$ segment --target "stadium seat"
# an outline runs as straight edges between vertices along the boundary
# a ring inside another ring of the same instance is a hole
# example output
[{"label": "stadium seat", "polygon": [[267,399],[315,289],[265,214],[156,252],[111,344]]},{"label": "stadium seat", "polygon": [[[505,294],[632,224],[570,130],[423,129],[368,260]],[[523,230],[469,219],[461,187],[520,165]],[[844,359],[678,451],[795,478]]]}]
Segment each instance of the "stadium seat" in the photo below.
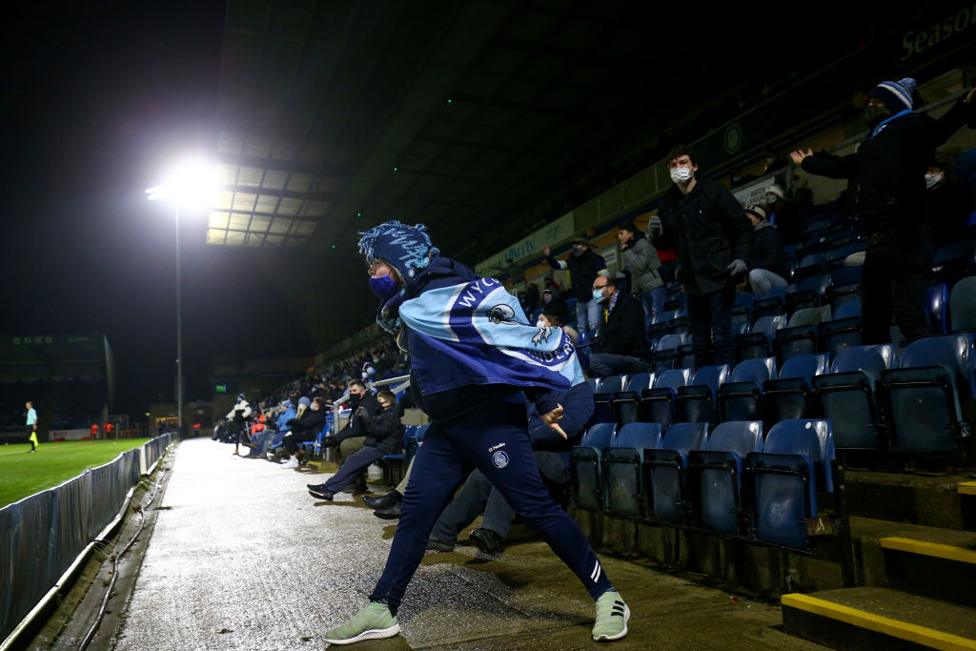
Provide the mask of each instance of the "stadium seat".
[{"label": "stadium seat", "polygon": [[621,391],[626,380],[626,376],[620,375],[616,375],[600,379],[597,385],[597,389],[594,395],[594,401],[595,409],[589,423],[616,422],[616,417],[612,405],[615,395]]},{"label": "stadium seat", "polygon": [[[828,268],[833,269],[839,269],[843,268],[845,259],[852,254],[866,249],[866,243],[862,241],[855,241],[829,249],[826,254]],[[849,267],[846,269],[860,269],[856,267]]]},{"label": "stadium seat", "polygon": [[890,429],[891,449],[900,451],[943,452],[955,449],[958,445],[956,439],[961,433],[963,419],[959,395],[969,399],[973,398],[973,341],[967,335],[950,335],[916,340],[902,352],[900,368],[886,370],[881,373],[880,388]]},{"label": "stadium seat", "polygon": [[749,333],[736,337],[735,343],[737,359],[742,360],[756,358],[763,358],[771,356],[773,352],[772,345],[777,330],[786,326],[787,318],[784,314],[773,316],[763,316],[758,318]]},{"label": "stadium seat", "polygon": [[644,466],[647,473],[645,485],[650,489],[650,512],[654,520],[675,523],[683,523],[686,519],[686,508],[685,473],[687,466],[687,456],[689,451],[701,448],[705,444],[708,426],[704,423],[678,423],[671,426],[663,435],[654,449],[645,450]]},{"label": "stadium seat", "polygon": [[665,431],[674,421],[675,408],[674,404],[678,390],[687,385],[692,371],[685,369],[672,369],[655,374],[652,388],[644,391],[640,394],[639,409],[639,421],[659,423]]},{"label": "stadium seat", "polygon": [[888,344],[883,345],[848,348],[840,352],[833,362],[830,374],[813,377],[814,399],[824,417],[830,419],[835,429],[835,443],[838,449],[873,449],[882,444],[877,405],[876,384],[885,370],[895,367],[896,362],[894,348]]},{"label": "stadium seat", "polygon": [[678,353],[678,348],[688,343],[689,338],[687,334],[665,334],[659,339],[654,347],[653,363],[655,372],[676,368],[675,364]]},{"label": "stadium seat", "polygon": [[784,362],[776,379],[771,379],[764,384],[760,412],[765,422],[774,423],[784,420],[809,417],[813,409],[813,378],[827,372],[829,367],[826,355],[800,354],[791,357]]},{"label": "stadium seat", "polygon": [[785,313],[785,306],[786,288],[772,288],[767,292],[759,296],[755,297],[751,313],[752,320],[757,321],[763,317],[779,315]]},{"label": "stadium seat", "polygon": [[653,374],[647,373],[638,373],[628,377],[622,391],[613,396],[611,405],[618,428],[628,423],[639,421],[639,400],[643,391],[651,387],[653,380]]},{"label": "stadium seat", "polygon": [[702,450],[690,450],[688,459],[690,486],[697,485],[697,522],[704,528],[729,534],[736,534],[746,529],[746,521],[742,497],[744,462],[749,453],[763,451],[763,427],[760,421],[730,421],[722,423],[712,430]]},{"label": "stadium seat", "polygon": [[829,277],[824,274],[816,274],[802,279],[787,289],[785,300],[785,307],[787,314],[806,308],[817,307],[822,303],[828,287]]},{"label": "stadium seat", "polygon": [[956,333],[963,332],[976,332],[976,276],[971,276],[957,282],[951,292],[949,311],[951,319],[951,330]]},{"label": "stadium seat", "polygon": [[829,275],[829,285],[826,296],[827,301],[831,306],[834,313],[834,318],[839,318],[837,314],[840,307],[847,301],[860,296],[860,286],[863,273],[863,266],[855,267],[842,267],[833,271]]},{"label": "stadium seat", "polygon": [[949,323],[948,316],[949,298],[948,285],[945,283],[939,283],[929,287],[927,291],[926,302],[926,317],[931,330],[934,335],[941,335],[948,334]]},{"label": "stadium seat", "polygon": [[826,266],[826,258],[824,254],[818,253],[810,253],[801,258],[795,272],[795,279],[800,280],[812,276],[822,274]]},{"label": "stadium seat", "polygon": [[755,420],[759,415],[759,407],[761,394],[764,383],[775,376],[775,359],[771,357],[746,360],[736,365],[727,379],[718,389],[718,399],[719,421],[729,420],[738,421]]},{"label": "stadium seat", "polygon": [[940,282],[952,283],[976,272],[976,242],[970,241],[963,241],[941,247],[935,251],[932,261],[932,269],[935,279]]},{"label": "stadium seat", "polygon": [[798,309],[789,320],[788,327],[777,330],[775,334],[776,348],[780,361],[785,361],[794,355],[803,354],[812,354],[817,352],[819,336],[819,323],[830,320],[830,306]]},{"label": "stadium seat", "polygon": [[714,365],[698,369],[687,386],[678,388],[675,400],[675,416],[677,420],[686,423],[713,423],[717,415],[716,405],[719,386],[725,381],[729,371],[728,365]]},{"label": "stadium seat", "polygon": [[807,549],[807,520],[818,515],[817,491],[833,492],[832,470],[831,465],[835,455],[831,423],[827,420],[787,420],[776,424],[768,433],[762,452],[752,452],[746,457],[751,479],[756,535],[760,541],[797,549]]},{"label": "stadium seat", "polygon": [[611,440],[610,445],[606,452],[606,484],[607,504],[611,515],[627,517],[640,517],[644,511],[642,504],[643,497],[646,493],[642,480],[643,475],[642,468],[645,451],[657,445],[661,439],[662,429],[660,425],[655,423],[632,423],[622,427]]},{"label": "stadium seat", "polygon": [[571,452],[571,466],[574,495],[578,506],[582,509],[595,512],[603,511],[604,506],[602,486],[603,472],[603,457],[605,449],[609,447],[616,427],[611,423],[596,423],[589,428],[580,441],[580,445],[573,448]]}]

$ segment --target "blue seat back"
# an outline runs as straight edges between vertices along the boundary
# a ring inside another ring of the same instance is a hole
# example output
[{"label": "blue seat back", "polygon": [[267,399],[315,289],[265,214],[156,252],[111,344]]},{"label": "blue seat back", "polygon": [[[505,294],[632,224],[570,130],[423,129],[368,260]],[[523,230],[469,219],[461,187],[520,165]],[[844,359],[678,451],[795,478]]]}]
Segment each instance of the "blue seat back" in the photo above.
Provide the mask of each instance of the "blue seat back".
[{"label": "blue seat back", "polygon": [[702,367],[696,371],[690,383],[691,386],[704,386],[710,388],[713,399],[717,393],[719,385],[725,382],[729,372],[729,365],[714,365]]},{"label": "blue seat back", "polygon": [[926,315],[932,332],[936,334],[948,334],[948,305],[949,301],[948,290],[948,286],[945,282],[929,286],[927,293],[926,310]]},{"label": "blue seat back", "polygon": [[671,369],[655,374],[653,388],[667,388],[673,391],[688,384],[691,373],[690,369]]},{"label": "blue seat back", "polygon": [[688,334],[667,334],[659,339],[654,349],[657,351],[676,350],[679,346],[686,344],[688,339]]},{"label": "blue seat back", "polygon": [[760,387],[768,380],[775,377],[775,358],[770,357],[768,358],[756,358],[743,361],[736,365],[727,380],[729,382],[751,382]]},{"label": "blue seat back", "polygon": [[649,449],[655,447],[661,439],[662,429],[659,423],[645,423],[635,422],[623,426],[610,441],[610,448],[617,448]]},{"label": "blue seat back", "polygon": [[615,424],[611,423],[596,423],[589,428],[583,436],[580,442],[580,447],[589,447],[597,449],[604,449],[609,447],[615,431]]},{"label": "blue seat back", "polygon": [[677,311],[668,311],[666,312],[659,312],[652,320],[652,325],[658,325],[667,323],[677,318],[682,315]]},{"label": "blue seat back", "polygon": [[840,303],[837,307],[832,318],[838,320],[859,317],[861,316],[861,300],[859,296],[855,296]]},{"label": "blue seat back", "polygon": [[650,388],[653,380],[653,375],[649,373],[638,373],[628,377],[626,384],[623,390],[626,391],[635,392],[639,395],[642,390]]},{"label": "blue seat back", "polygon": [[821,375],[827,371],[827,356],[823,354],[816,355],[812,354],[800,354],[791,357],[785,361],[779,372],[778,379],[801,379],[805,381],[808,386],[812,386],[812,378],[817,375]]},{"label": "blue seat back", "polygon": [[619,375],[614,375],[601,379],[598,384],[597,393],[613,394],[622,391],[627,376]]},{"label": "blue seat back", "polygon": [[709,451],[724,452],[731,452],[743,458],[750,452],[758,452],[763,450],[763,425],[761,421],[727,421],[715,427],[708,436],[704,449]]},{"label": "blue seat back", "polygon": [[973,354],[973,341],[968,335],[950,335],[946,336],[921,339],[911,343],[903,352],[900,366],[904,368],[941,366],[946,368],[954,379],[962,384],[959,388],[960,392],[965,391],[968,397],[976,397],[976,381],[974,381]]},{"label": "blue seat back", "polygon": [[654,448],[677,451],[686,456],[689,450],[703,448],[706,441],[708,427],[706,423],[676,423],[671,426],[660,438]]},{"label": "blue seat back", "polygon": [[859,371],[865,373],[873,381],[880,377],[882,371],[896,366],[897,362],[894,349],[889,343],[881,345],[850,347],[841,351],[834,360],[831,366],[831,373],[845,373]]},{"label": "blue seat back", "polygon": [[961,280],[954,285],[951,294],[950,303],[951,331],[956,332],[976,332],[976,276],[971,276]]},{"label": "blue seat back", "polygon": [[818,295],[822,295],[826,292],[829,282],[829,276],[822,274],[818,274],[804,278],[794,285],[792,289],[792,293],[803,292],[813,292]]},{"label": "blue seat back", "polygon": [[798,269],[802,270],[806,268],[821,266],[825,263],[825,258],[823,254],[812,253],[803,256],[798,265]]},{"label": "blue seat back", "polygon": [[832,474],[830,465],[835,457],[835,453],[832,426],[830,420],[805,419],[782,421],[773,426],[766,438],[763,449],[764,453],[804,456],[814,462],[823,464],[825,479],[824,489],[828,492],[833,492]]},{"label": "blue seat back", "polygon": [[773,316],[764,316],[759,318],[753,326],[751,330],[752,333],[760,333],[765,334],[767,338],[771,340],[774,338],[776,330],[787,326],[787,317],[784,315],[775,315]]}]

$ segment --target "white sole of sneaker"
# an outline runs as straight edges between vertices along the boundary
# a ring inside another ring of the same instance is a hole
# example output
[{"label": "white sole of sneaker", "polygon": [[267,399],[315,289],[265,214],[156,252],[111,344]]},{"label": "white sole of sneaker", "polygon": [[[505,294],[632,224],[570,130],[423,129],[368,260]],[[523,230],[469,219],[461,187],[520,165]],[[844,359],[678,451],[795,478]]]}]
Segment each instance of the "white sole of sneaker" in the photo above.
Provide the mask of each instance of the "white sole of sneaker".
[{"label": "white sole of sneaker", "polygon": [[400,633],[400,628],[399,623],[386,629],[374,629],[366,631],[353,638],[342,640],[325,639],[326,643],[334,645],[347,645],[370,639],[383,639],[395,636]]},{"label": "white sole of sneaker", "polygon": [[613,636],[603,635],[598,637],[594,636],[592,640],[599,642],[605,642],[618,640],[624,638],[628,633],[628,629],[627,624],[631,615],[629,607],[625,603],[624,618],[624,626],[621,632]]}]

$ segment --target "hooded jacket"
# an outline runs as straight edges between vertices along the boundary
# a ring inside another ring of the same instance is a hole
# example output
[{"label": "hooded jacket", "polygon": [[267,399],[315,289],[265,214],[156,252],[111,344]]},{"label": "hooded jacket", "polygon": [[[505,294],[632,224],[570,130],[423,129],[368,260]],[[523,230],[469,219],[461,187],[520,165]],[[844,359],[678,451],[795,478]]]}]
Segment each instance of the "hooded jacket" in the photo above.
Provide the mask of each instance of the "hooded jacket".
[{"label": "hooded jacket", "polygon": [[662,286],[663,282],[657,270],[662,265],[656,250],[644,237],[642,232],[635,231],[635,237],[627,248],[621,251],[622,267],[630,272],[632,288],[634,292],[648,292],[658,287]]}]

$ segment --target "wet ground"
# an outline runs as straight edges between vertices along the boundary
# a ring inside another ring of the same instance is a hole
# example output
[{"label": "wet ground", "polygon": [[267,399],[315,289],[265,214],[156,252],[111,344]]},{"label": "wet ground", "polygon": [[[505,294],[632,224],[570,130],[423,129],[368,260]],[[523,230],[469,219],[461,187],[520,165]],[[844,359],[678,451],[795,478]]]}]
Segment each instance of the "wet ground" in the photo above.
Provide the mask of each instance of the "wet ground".
[{"label": "wet ground", "polygon": [[[350,495],[340,495],[334,503],[319,502],[305,492],[305,483],[323,481],[328,475],[288,470],[268,462],[234,457],[230,446],[201,439],[183,442],[177,450],[170,479],[116,647],[123,651],[222,649],[272,650],[325,648],[321,634],[363,606],[385,562],[393,529]],[[589,641],[593,604],[574,576],[540,542],[528,540],[510,545],[502,556],[493,560],[480,558],[472,546],[447,554],[427,554],[400,609],[402,637],[349,647],[367,649],[587,649],[599,646]],[[634,611],[628,639],[611,645],[615,649],[821,649],[780,632],[781,613],[771,605],[739,598],[626,561],[604,557],[604,566]]]}]

